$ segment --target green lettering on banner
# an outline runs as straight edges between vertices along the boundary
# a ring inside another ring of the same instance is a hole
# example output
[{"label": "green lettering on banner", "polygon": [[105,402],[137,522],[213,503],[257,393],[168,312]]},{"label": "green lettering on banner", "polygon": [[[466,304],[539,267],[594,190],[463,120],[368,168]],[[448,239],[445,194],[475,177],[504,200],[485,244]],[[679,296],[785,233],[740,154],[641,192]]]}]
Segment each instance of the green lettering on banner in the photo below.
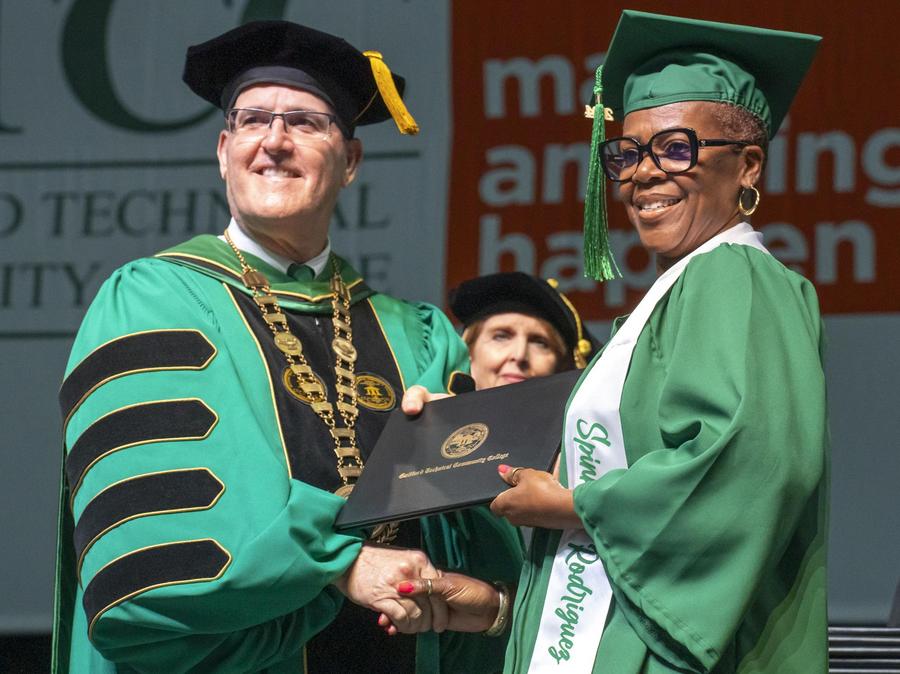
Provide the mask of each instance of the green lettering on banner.
[{"label": "green lettering on banner", "polygon": [[[74,0],[64,24],[61,47],[63,66],[67,81],[79,102],[94,115],[113,126],[134,131],[155,133],[175,131],[201,123],[216,113],[216,108],[211,106],[192,116],[166,121],[153,120],[140,116],[130,109],[120,100],[113,83],[108,58],[108,29],[110,16],[117,0]],[[257,20],[283,18],[288,0],[248,0],[241,15],[241,23]],[[0,120],[0,133],[19,133],[22,129],[5,125]],[[232,0],[220,0],[225,8],[232,7]]]},{"label": "green lettering on banner", "polygon": [[138,116],[127,108],[120,100],[113,84],[109,65],[108,32],[109,19],[115,0],[75,0],[66,18],[62,36],[62,59],[66,79],[76,97],[84,107],[103,121],[120,128],[143,132],[168,132],[190,127],[205,120],[216,112],[216,108],[209,106],[199,113],[189,117],[165,122],[149,120]]},{"label": "green lettering on banner", "polygon": [[[271,20],[283,18],[288,0],[249,0],[245,8],[241,18],[241,24],[257,20]],[[231,3],[226,0],[227,4]]]}]

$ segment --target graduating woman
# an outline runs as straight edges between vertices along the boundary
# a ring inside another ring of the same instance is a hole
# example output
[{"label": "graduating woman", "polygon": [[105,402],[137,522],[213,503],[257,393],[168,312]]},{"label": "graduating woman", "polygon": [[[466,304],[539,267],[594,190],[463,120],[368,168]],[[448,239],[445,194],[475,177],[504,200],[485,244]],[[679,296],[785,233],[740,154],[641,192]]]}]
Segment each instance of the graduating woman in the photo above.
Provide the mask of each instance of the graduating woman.
[{"label": "graduating woman", "polygon": [[[827,671],[826,556],[828,457],[822,326],[814,286],[770,256],[748,218],[761,201],[758,189],[768,139],[774,136],[813,57],[819,37],[626,11],[622,16],[595,87],[592,169],[586,204],[585,248],[587,273],[608,280],[616,271],[605,244],[603,174],[616,184],[629,219],[658,265],[659,277],[584,374],[567,406],[559,475],[501,465],[501,476],[510,486],[491,506],[513,523],[538,527],[517,589],[505,669],[507,673],[558,671],[626,674],[672,672],[823,672]],[[441,578],[404,585],[410,596],[430,591],[450,606],[450,629],[496,631],[506,621],[506,592],[447,573]],[[604,140],[605,105],[624,123],[621,137]]]}]

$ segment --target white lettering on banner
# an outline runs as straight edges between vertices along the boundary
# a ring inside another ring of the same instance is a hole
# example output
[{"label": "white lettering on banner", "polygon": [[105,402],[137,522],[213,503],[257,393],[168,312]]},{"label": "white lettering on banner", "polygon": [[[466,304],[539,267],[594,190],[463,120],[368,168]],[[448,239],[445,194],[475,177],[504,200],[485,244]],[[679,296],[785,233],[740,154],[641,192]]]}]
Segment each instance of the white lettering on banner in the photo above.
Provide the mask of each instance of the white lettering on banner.
[{"label": "white lettering on banner", "polygon": [[771,253],[784,264],[793,270],[802,274],[802,262],[808,261],[809,251],[807,239],[802,231],[790,224],[781,222],[774,222],[764,226],[766,243]]},{"label": "white lettering on banner", "polygon": [[584,201],[589,168],[589,143],[579,142],[566,145],[562,144],[549,144],[545,146],[544,161],[545,170],[543,176],[542,203],[549,204],[563,203],[565,192],[565,180],[568,167],[574,165],[578,169],[576,186],[577,190],[576,194],[579,201]]},{"label": "white lettering on banner", "polygon": [[[892,187],[900,184],[900,166],[891,166],[886,163],[886,156],[891,148],[900,148],[900,128],[885,128],[874,133],[865,144],[862,153],[862,164],[866,174],[876,182],[888,185]],[[865,201],[872,205],[887,208],[900,207],[900,189],[891,190],[878,187],[872,187],[867,191]]]},{"label": "white lettering on banner", "polygon": [[[479,196],[485,205],[495,208],[536,204],[558,204],[574,197],[584,200],[589,149],[587,141],[568,144],[548,143],[539,151],[520,145],[504,145],[486,149],[487,168],[479,181]],[[867,283],[876,282],[877,241],[872,226],[859,218],[840,222],[821,221],[804,230],[790,223],[778,222],[760,227],[776,258],[821,285],[843,282]],[[598,286],[583,274],[580,232],[556,232],[548,234],[544,243],[549,254],[538,267],[537,247],[530,234],[516,233],[502,234],[502,217],[495,213],[480,217],[479,248],[479,274],[499,272],[503,256],[512,256],[514,269],[560,280],[560,290],[591,292]],[[819,164],[829,157],[832,170],[830,189],[835,193],[850,193],[857,189],[857,147],[854,138],[842,131],[797,134],[794,176],[797,193],[808,194],[821,192]],[[888,153],[900,146],[900,128],[885,128],[873,133],[863,146],[860,158],[865,174],[879,185],[870,187],[864,196],[867,204],[887,208],[900,206],[900,176],[900,168],[887,164]],[[615,230],[610,232],[610,245],[622,271],[624,284],[603,284],[604,303],[608,308],[624,307],[628,289],[648,289],[657,275],[652,260],[641,252],[636,232]],[[765,180],[766,192],[774,195],[787,193],[790,119],[786,119],[779,134],[770,142]],[[492,69],[493,76],[537,77],[550,72],[548,65],[529,69],[517,62],[516,69]],[[850,256],[849,278],[838,278],[838,254]]]},{"label": "white lettering on banner", "polygon": [[826,222],[815,225],[816,254],[816,266],[815,278],[817,282],[825,284],[837,283],[837,269],[838,247],[845,242],[852,244],[853,258],[853,281],[859,283],[875,281],[875,238],[869,225],[860,221],[847,221],[839,224]]},{"label": "white lettering on banner", "polygon": [[605,52],[598,52],[586,56],[583,61],[583,70],[587,75],[578,89],[577,100],[572,97],[575,77],[573,66],[565,56],[549,55],[535,61],[521,56],[507,60],[489,59],[484,62],[484,86],[485,116],[490,119],[508,117],[505,101],[507,80],[512,77],[516,79],[520,96],[518,114],[523,117],[536,117],[542,114],[541,105],[540,86],[549,76],[554,89],[554,110],[556,114],[567,115],[581,108],[593,95],[595,69],[604,61]]},{"label": "white lettering on banner", "polygon": [[589,292],[594,290],[596,286],[595,282],[584,275],[584,260],[582,252],[582,242],[583,238],[581,232],[555,232],[548,235],[546,240],[547,248],[553,255],[544,261],[541,267],[541,278],[555,278],[565,286],[567,291],[576,290]]},{"label": "white lettering on banner", "polygon": [[[505,145],[488,148],[485,152],[485,160],[488,167],[480,182],[480,197],[488,205],[527,204],[539,203],[550,204],[561,203],[565,197],[566,178],[575,179],[574,189],[578,199],[583,201],[589,153],[589,142],[576,142],[571,144],[547,143],[540,152],[520,145]],[[830,188],[833,193],[851,193],[857,189],[857,146],[853,137],[841,130],[822,133],[801,133],[796,136],[795,190],[801,194],[821,193],[819,163],[825,157],[830,155],[832,168]],[[867,189],[865,202],[876,207],[889,208],[900,206],[900,166],[891,166],[886,162],[890,151],[900,147],[900,128],[884,128],[873,133],[863,146],[861,157],[863,172],[875,184]],[[789,138],[781,131],[770,143],[764,175],[765,193],[772,195],[786,194],[787,190]],[[514,190],[500,189],[504,181],[514,181]],[[578,166],[578,173],[568,176],[567,168],[572,165]],[[540,183],[541,200],[536,199]]]},{"label": "white lettering on banner", "polygon": [[[609,232],[611,248],[622,273],[622,283],[598,284],[582,274],[581,231],[556,232],[546,237],[547,250],[552,252],[538,267],[536,245],[531,235],[515,232],[502,235],[502,219],[497,213],[480,217],[479,248],[479,275],[500,272],[502,258],[511,257],[511,269],[558,280],[561,292],[600,290],[606,307],[615,308],[625,306],[627,290],[633,289],[646,290],[657,277],[653,261],[644,252],[635,230],[613,230]],[[870,224],[859,220],[850,220],[839,223],[826,221],[815,224],[812,229],[812,256],[803,230],[789,223],[778,222],[759,227],[774,256],[788,266],[821,286],[843,282],[868,283],[876,280],[876,238]],[[849,279],[838,276],[838,259],[849,254],[851,263]],[[641,261],[637,267],[632,267],[629,262],[633,257]]]},{"label": "white lettering on banner", "polygon": [[825,133],[798,133],[797,138],[797,153],[796,184],[798,193],[810,194],[819,191],[818,178],[818,168],[820,155],[826,151],[832,153],[834,169],[832,187],[834,192],[841,193],[852,192],[855,187],[855,146],[852,136],[842,131],[833,131]]},{"label": "white lettering on banner", "polygon": [[566,57],[558,55],[547,55],[536,61],[520,57],[507,60],[491,59],[484,62],[484,85],[485,113],[487,118],[501,118],[507,116],[505,101],[506,82],[513,77],[518,84],[519,114],[523,117],[536,117],[540,115],[540,84],[543,79],[548,78],[552,81],[554,92],[554,109],[557,114],[570,114],[576,109],[573,66]]},{"label": "white lettering on banner", "polygon": [[[479,195],[482,201],[490,206],[527,205],[535,203],[537,186],[536,173],[537,166],[534,156],[528,148],[517,145],[491,147],[486,153],[486,159],[490,167],[481,177],[479,184]],[[589,143],[579,142],[570,144],[549,144],[545,146],[542,164],[545,168],[542,180],[541,203],[557,204],[564,202],[567,172],[570,167],[576,167],[575,197],[583,202],[589,167]]]},{"label": "white lettering on banner", "polygon": [[530,151],[525,147],[511,145],[509,146],[500,146],[489,149],[486,154],[487,161],[492,165],[505,164],[483,174],[479,182],[479,196],[483,202],[492,206],[503,206],[517,204],[531,204],[535,202],[534,187],[535,161]]},{"label": "white lettering on banner", "polygon": [[527,273],[533,273],[536,262],[536,253],[534,245],[529,235],[522,233],[510,233],[500,238],[500,217],[496,215],[485,215],[480,218],[479,255],[480,264],[479,275],[484,275],[494,273],[500,270],[500,258],[504,255],[511,255],[514,260],[514,268],[521,271],[528,270]]},{"label": "white lettering on banner", "polygon": [[[549,113],[541,108],[541,86],[548,82],[553,90],[553,114],[570,115],[591,100],[595,67],[603,61],[604,53],[590,54],[583,61],[580,75],[573,63],[563,55],[548,55],[535,60],[523,57],[504,59],[486,59],[483,64],[485,118],[496,119],[517,116],[532,119]],[[865,202],[873,206],[887,208],[900,206],[900,167],[888,164],[887,159],[892,150],[900,147],[900,128],[888,127],[873,132],[862,144],[861,152],[857,152],[857,140],[841,129],[798,133],[796,140],[796,164],[794,174],[797,192],[804,194],[820,192],[819,160],[830,154],[832,167],[831,188],[835,193],[848,193],[857,190],[857,159],[859,155],[862,172],[873,185],[866,190]],[[777,135],[770,144],[765,175],[766,192],[773,195],[787,193],[789,143],[786,136],[791,123],[786,117]],[[545,179],[544,203],[555,203],[557,191],[546,187],[551,184]],[[519,104],[507,106],[507,88]],[[576,79],[587,76],[578,87],[576,92]],[[515,82],[516,87],[508,87],[509,82]],[[578,196],[583,199],[583,189]]]}]

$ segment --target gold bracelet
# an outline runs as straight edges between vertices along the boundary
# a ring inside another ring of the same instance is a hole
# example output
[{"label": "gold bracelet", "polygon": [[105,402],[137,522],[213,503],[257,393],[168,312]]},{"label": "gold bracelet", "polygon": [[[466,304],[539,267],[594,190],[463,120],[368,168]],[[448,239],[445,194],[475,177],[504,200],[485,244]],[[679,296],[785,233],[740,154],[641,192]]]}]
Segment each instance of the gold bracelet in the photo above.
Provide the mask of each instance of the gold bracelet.
[{"label": "gold bracelet", "polygon": [[493,623],[488,629],[483,632],[483,635],[489,637],[496,637],[501,635],[505,631],[509,617],[510,609],[509,592],[508,587],[503,583],[498,581],[493,583],[499,594],[499,603],[497,615]]}]

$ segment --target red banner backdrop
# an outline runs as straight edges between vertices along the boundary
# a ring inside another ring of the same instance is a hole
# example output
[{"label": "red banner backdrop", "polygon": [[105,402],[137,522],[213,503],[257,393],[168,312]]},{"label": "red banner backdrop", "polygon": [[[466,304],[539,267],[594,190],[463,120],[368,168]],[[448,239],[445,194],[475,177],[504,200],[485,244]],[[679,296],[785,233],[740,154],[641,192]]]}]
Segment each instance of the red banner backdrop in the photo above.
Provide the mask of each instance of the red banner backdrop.
[{"label": "red banner backdrop", "polygon": [[[589,320],[607,319],[627,312],[655,278],[654,268],[627,222],[622,207],[610,196],[611,240],[625,280],[601,285],[583,277],[581,266],[581,224],[591,122],[582,116],[595,75],[622,9],[635,5],[618,2],[493,2],[458,0],[453,2],[453,143],[447,249],[448,288],[479,274],[517,269],[557,279]],[[900,312],[900,271],[896,262],[900,243],[900,123],[897,69],[900,58],[896,29],[900,22],[900,3],[873,3],[867,15],[859,4],[798,0],[791,2],[721,3],[716,0],[690,2],[690,17],[820,34],[825,38],[812,68],[793,105],[790,115],[771,145],[754,226],[765,232],[770,249],[784,262],[814,281],[825,313]],[[683,15],[688,7],[682,2],[641,2],[640,10]],[[614,122],[607,132],[616,135],[622,127]]]}]

